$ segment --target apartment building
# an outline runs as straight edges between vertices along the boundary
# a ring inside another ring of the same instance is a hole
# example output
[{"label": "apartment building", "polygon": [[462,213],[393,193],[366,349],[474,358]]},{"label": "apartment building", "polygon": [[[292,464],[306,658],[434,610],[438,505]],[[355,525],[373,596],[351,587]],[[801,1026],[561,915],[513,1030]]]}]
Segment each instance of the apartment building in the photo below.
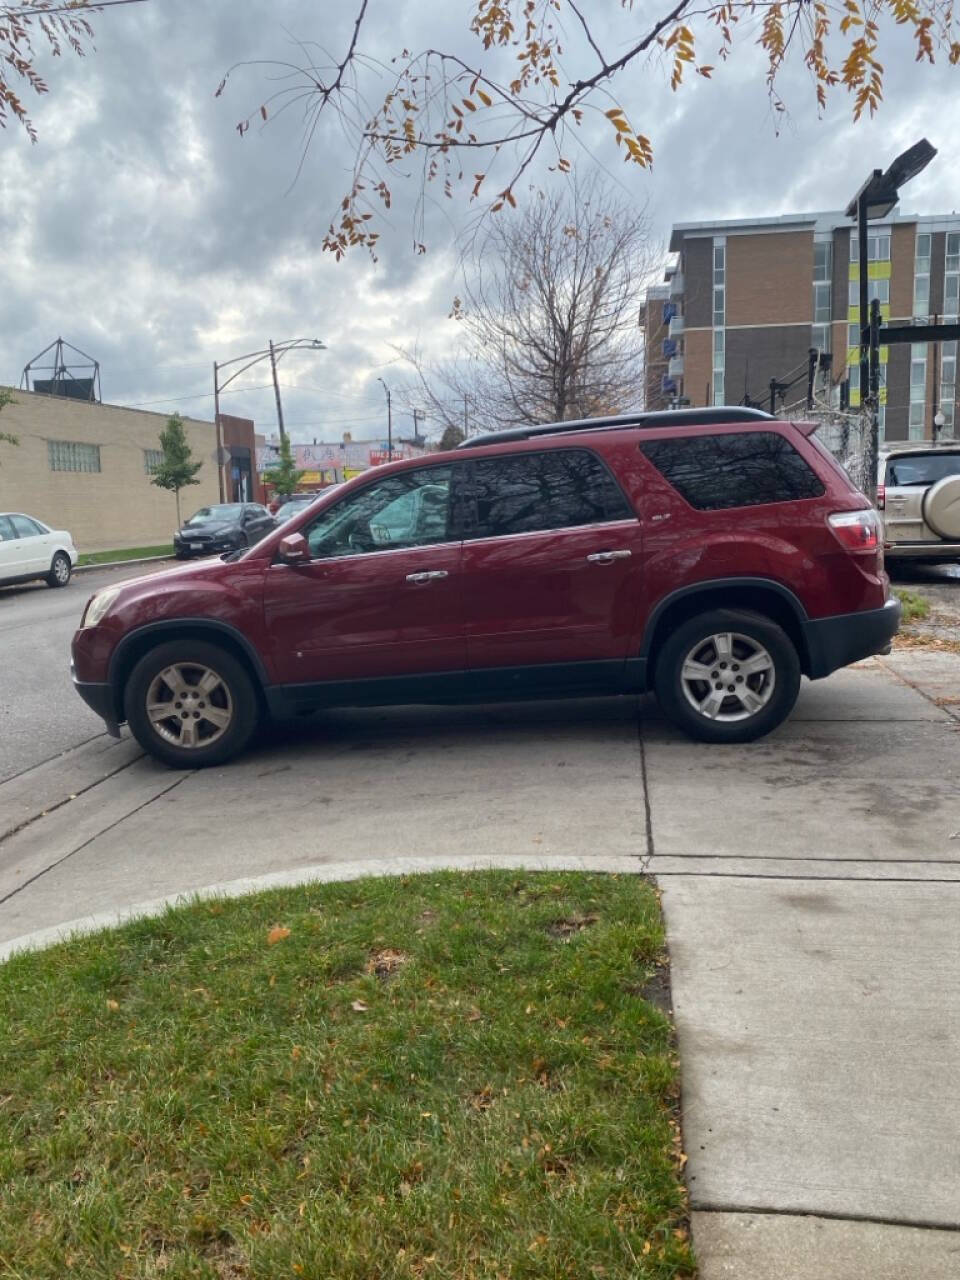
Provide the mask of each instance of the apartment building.
[{"label": "apartment building", "polygon": [[[859,406],[859,261],[856,229],[842,212],[826,212],[746,220],[677,224],[672,228],[670,251],[677,256],[660,283],[648,291],[641,315],[647,345],[648,407],[657,408],[685,401],[694,406],[752,403],[769,409],[774,380],[777,410],[805,401],[811,348],[816,352],[817,398],[838,408]],[[869,298],[878,298],[884,323],[954,322],[960,312],[960,215],[892,215],[882,223],[870,223],[868,247]],[[881,433],[888,440],[932,438],[934,415],[943,414],[942,438],[957,435],[957,343],[899,345],[881,348]]]}]

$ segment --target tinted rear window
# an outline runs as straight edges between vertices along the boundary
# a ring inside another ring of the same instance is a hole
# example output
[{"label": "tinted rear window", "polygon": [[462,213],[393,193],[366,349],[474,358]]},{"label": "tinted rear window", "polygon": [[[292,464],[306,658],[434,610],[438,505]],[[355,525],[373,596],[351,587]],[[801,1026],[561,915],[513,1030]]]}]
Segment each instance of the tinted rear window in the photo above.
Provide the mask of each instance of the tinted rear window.
[{"label": "tinted rear window", "polygon": [[468,494],[474,510],[475,537],[504,536],[525,532],[565,528],[635,518],[626,498],[606,467],[595,454],[583,449],[545,451],[541,453],[506,455],[469,463]]},{"label": "tinted rear window", "polygon": [[889,487],[931,485],[948,476],[960,474],[960,454],[930,453],[918,453],[905,456],[890,458],[887,463],[886,485]]},{"label": "tinted rear window", "polygon": [[773,432],[752,432],[707,436],[695,436],[647,441],[640,444],[641,451],[691,506],[704,511],[798,500],[822,496],[826,490],[820,479],[786,438]]}]

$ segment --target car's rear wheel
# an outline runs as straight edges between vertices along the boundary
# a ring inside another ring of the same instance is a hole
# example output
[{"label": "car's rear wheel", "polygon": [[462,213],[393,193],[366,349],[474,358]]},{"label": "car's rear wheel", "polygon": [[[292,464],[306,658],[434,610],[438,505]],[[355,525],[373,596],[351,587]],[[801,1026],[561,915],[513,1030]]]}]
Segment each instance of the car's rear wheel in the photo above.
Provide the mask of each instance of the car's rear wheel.
[{"label": "car's rear wheel", "polygon": [[751,741],[770,732],[790,714],[799,692],[801,670],[796,648],[781,627],[764,616],[747,611],[717,610],[699,615],[680,625],[666,640],[657,659],[654,682],[658,700],[665,713],[689,735],[702,741],[735,743]]},{"label": "car's rear wheel", "polygon": [[144,749],[170,767],[191,769],[224,763],[241,752],[255,732],[259,718],[259,703],[252,679],[242,664],[225,650],[206,642],[189,639],[169,641],[151,651],[136,664],[126,684],[124,701],[127,720],[133,734]]},{"label": "car's rear wheel", "polygon": [[46,583],[53,588],[67,587],[71,577],[72,567],[69,557],[63,552],[59,552],[54,555],[49,572],[46,576]]}]

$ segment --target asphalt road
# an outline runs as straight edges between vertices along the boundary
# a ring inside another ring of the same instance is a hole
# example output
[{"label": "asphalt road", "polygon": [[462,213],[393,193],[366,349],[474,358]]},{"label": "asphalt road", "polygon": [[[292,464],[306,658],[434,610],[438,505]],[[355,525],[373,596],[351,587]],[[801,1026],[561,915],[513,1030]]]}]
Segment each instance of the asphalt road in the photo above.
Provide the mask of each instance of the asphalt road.
[{"label": "asphalt road", "polygon": [[90,711],[73,690],[69,669],[71,640],[89,596],[102,586],[170,567],[167,561],[157,567],[147,565],[77,574],[66,589],[50,589],[44,582],[0,589],[0,780],[6,779],[104,732],[102,721]]},{"label": "asphalt road", "polygon": [[[102,732],[102,724],[73,691],[69,670],[69,644],[88,597],[102,586],[144,574],[165,571],[171,564],[160,564],[78,574],[65,590],[52,590],[42,583],[0,589],[0,781],[80,744]],[[960,566],[921,567],[909,566],[893,570],[894,581],[944,600],[960,598]]]}]

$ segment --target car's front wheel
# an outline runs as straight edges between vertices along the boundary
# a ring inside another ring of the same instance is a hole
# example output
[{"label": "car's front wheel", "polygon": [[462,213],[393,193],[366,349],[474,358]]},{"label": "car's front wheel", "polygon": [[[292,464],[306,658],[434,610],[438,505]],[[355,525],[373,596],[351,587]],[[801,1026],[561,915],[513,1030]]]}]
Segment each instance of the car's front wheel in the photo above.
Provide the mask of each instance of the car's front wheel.
[{"label": "car's front wheel", "polygon": [[734,743],[751,741],[772,731],[788,716],[798,697],[801,672],[797,650],[782,628],[765,616],[747,611],[715,610],[697,616],[680,625],[666,640],[658,656],[654,681],[658,700],[665,713],[689,735],[702,741]]},{"label": "car's front wheel", "polygon": [[70,581],[72,570],[70,558],[63,552],[57,552],[53,558],[50,571],[46,576],[46,583],[53,588],[66,587]]},{"label": "car's front wheel", "polygon": [[126,685],[124,701],[127,721],[136,739],[145,750],[170,767],[188,769],[221,764],[239,754],[249,742],[259,721],[259,703],[252,679],[240,661],[216,645],[191,639],[169,641],[149,652],[135,666]]}]

